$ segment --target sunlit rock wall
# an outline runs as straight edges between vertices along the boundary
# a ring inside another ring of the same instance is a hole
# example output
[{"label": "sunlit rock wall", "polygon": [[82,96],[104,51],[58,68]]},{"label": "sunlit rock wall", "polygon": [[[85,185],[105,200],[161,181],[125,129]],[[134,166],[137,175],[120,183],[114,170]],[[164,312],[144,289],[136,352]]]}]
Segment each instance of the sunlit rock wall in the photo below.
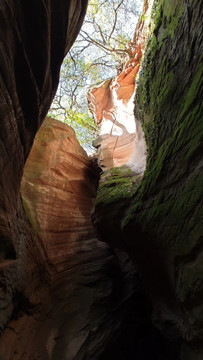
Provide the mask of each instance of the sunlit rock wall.
[{"label": "sunlit rock wall", "polygon": [[115,78],[107,80],[97,86],[91,88],[88,93],[88,97],[89,107],[93,115],[95,122],[99,129],[99,136],[93,143],[97,150],[99,166],[104,170],[114,167],[118,167],[125,164],[132,169],[134,173],[143,173],[146,165],[146,146],[144,138],[144,134],[141,127],[140,121],[135,118],[134,111],[134,96],[136,85],[136,80],[139,70],[144,48],[146,36],[150,29],[149,22],[152,2],[144,1],[143,14],[138,23],[136,29],[134,39],[132,39],[132,44],[129,50],[130,58],[123,66],[122,70]]},{"label": "sunlit rock wall", "polygon": [[[91,238],[94,234],[91,224],[91,214],[93,210],[99,173],[88,159],[86,153],[79,144],[77,140],[73,129],[65,124],[50,118],[46,118],[37,135],[34,144],[25,166],[21,189],[23,202],[28,218],[35,229],[40,235],[43,241],[49,261],[56,266],[68,260],[68,267],[71,263],[71,258],[77,259],[77,252],[79,258],[82,258],[82,253],[91,246]],[[86,243],[89,236],[90,243]]]}]

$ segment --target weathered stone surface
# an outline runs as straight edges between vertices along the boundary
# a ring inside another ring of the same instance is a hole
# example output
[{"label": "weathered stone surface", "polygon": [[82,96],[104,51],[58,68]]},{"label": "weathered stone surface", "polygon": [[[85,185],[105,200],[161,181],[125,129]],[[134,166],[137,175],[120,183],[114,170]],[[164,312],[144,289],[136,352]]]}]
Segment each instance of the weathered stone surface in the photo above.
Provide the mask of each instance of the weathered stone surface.
[{"label": "weathered stone surface", "polygon": [[[33,327],[29,340],[30,346],[35,358],[37,351],[43,360],[46,352],[55,359],[81,359],[85,358],[98,359],[112,339],[116,339],[121,329],[121,325],[125,320],[129,302],[132,308],[132,298],[135,292],[135,287],[139,284],[133,267],[127,255],[121,252],[114,253],[107,245],[98,241],[91,220],[96,195],[99,173],[77,141],[74,131],[67,125],[47,117],[36,136],[33,147],[26,163],[22,183],[22,196],[27,215],[30,221],[42,240],[48,260],[47,269],[49,273],[49,282],[50,290],[47,296],[52,299],[49,304],[49,315],[42,309],[48,299],[41,299],[41,309],[36,309],[30,320]],[[18,321],[13,321],[11,326],[16,331],[18,338],[18,344],[13,346],[13,352],[20,348],[24,351],[30,351],[20,338],[25,336],[21,329],[18,333]],[[41,324],[43,328],[43,339],[39,338],[33,319],[35,316],[42,318],[47,327]],[[137,297],[135,303],[139,301],[140,293],[136,291]]]},{"label": "weathered stone surface", "polygon": [[0,204],[1,210],[0,219],[1,238],[1,259],[15,259],[19,240],[15,235],[18,218],[23,218],[20,196],[20,185],[24,164],[31,148],[34,137],[48,110],[56,90],[58,81],[60,66],[65,54],[72,44],[80,28],[86,9],[86,1],[61,1],[60,5],[50,0],[45,2],[40,0],[35,2],[17,1],[1,2],[0,7],[1,22],[0,31],[1,44],[0,49],[0,85],[1,111],[0,134],[1,138],[0,149]]},{"label": "weathered stone surface", "polygon": [[[24,164],[31,148],[34,137],[49,108],[57,87],[60,67],[63,58],[74,41],[80,28],[86,9],[87,1],[61,1],[60,4],[52,0],[28,2],[11,0],[0,2],[0,104],[1,108],[0,115],[0,285],[0,329],[4,329],[10,319],[20,319],[18,323],[26,335],[23,341],[27,342],[29,333],[29,314],[38,306],[46,291],[48,273],[44,266],[47,260],[43,245],[38,236],[34,233],[27,220],[24,211],[20,195],[20,185]],[[16,333],[11,326],[7,331],[13,339],[4,346],[4,334],[2,334],[0,349],[0,356],[3,360],[14,358],[12,343],[18,341]],[[21,346],[20,352],[15,354],[15,358],[28,358],[29,354],[24,352]],[[37,323],[37,319],[31,318]]]},{"label": "weathered stone surface", "polygon": [[79,144],[76,138],[74,130],[65,124],[50,118],[46,118],[35,139],[34,145],[25,166],[24,175],[22,181],[22,196],[25,209],[28,217],[31,223],[43,240],[46,252],[50,262],[55,265],[68,261],[71,266],[71,259],[77,259],[76,253],[84,252],[84,249],[89,247],[85,240],[92,233],[91,216],[94,206],[97,185],[99,174],[91,164],[85,152]]},{"label": "weathered stone surface", "polygon": [[135,75],[139,68],[139,58],[136,63],[131,64],[118,76],[114,79],[108,80],[99,86],[94,88],[89,91],[88,96],[89,106],[94,116],[95,121],[99,128],[99,136],[93,144],[97,148],[98,156],[98,164],[104,171],[113,167],[120,166],[127,163],[135,148],[135,140],[136,136],[135,131],[135,120],[133,110],[133,95],[135,83]]},{"label": "weathered stone surface", "polygon": [[112,245],[126,248],[133,258],[153,302],[153,321],[171,343],[171,347],[178,349],[174,359],[200,360],[203,356],[203,313],[202,300],[203,282],[202,259],[203,250],[202,201],[203,196],[202,189],[203,178],[202,165],[202,138],[203,130],[202,113],[202,52],[203,48],[202,35],[202,8],[199,1],[169,1],[159,0],[153,15],[154,27],[147,46],[136,95],[136,117],[141,120],[145,133],[148,151],[147,168],[139,185],[130,183],[131,195],[122,193],[119,200],[119,188],[122,184],[121,173],[115,182],[117,187],[115,202],[113,192],[115,188],[102,185],[97,203],[95,221],[102,238]]},{"label": "weathered stone surface", "polygon": [[[33,163],[36,167],[32,172],[29,168],[29,158],[23,183],[24,201],[30,223],[26,217],[20,194],[20,185],[25,161],[29,154],[34,137],[46,114],[56,90],[60,66],[63,58],[78,33],[86,8],[87,1],[38,1],[33,2],[21,1],[0,2],[0,90],[1,94],[0,149],[0,321],[0,360],[44,360],[48,359],[57,360],[89,359],[96,360],[102,353],[108,344],[119,335],[127,311],[129,302],[135,286],[139,285],[130,261],[126,255],[119,251],[115,255],[109,247],[98,242],[90,222],[95,185],[91,183],[92,175],[97,177],[82,150],[76,151],[76,142],[71,129],[65,131],[64,125],[46,125],[40,129],[45,139],[34,151]],[[67,157],[67,146],[75,152],[69,155],[69,164],[64,159],[62,144]],[[39,168],[38,155],[43,166],[53,163],[55,167]],[[82,203],[78,203],[78,194],[83,192]],[[139,291],[135,295],[142,307]],[[50,140],[54,149],[51,153],[50,144],[45,141]],[[76,174],[73,163],[80,172]],[[84,216],[88,216],[87,222],[83,222]],[[60,132],[57,149],[56,139]],[[69,225],[74,227],[71,233]],[[85,172],[81,163],[86,166]],[[32,203],[29,196],[33,196]]]},{"label": "weathered stone surface", "polygon": [[135,80],[139,71],[141,59],[143,54],[146,35],[149,30],[149,15],[151,10],[152,0],[149,5],[145,1],[144,8],[144,14],[138,23],[132,44],[128,50],[130,58],[123,67],[122,71],[114,78],[105,81],[101,84],[90,89],[88,93],[88,99],[89,107],[94,117],[95,122],[99,128],[99,136],[93,144],[97,148],[98,156],[98,164],[103,170],[107,170],[111,168],[126,165],[136,173],[143,173],[146,165],[146,145],[143,132],[139,120],[136,120],[134,114],[134,94],[136,85]]},{"label": "weathered stone surface", "polygon": [[[135,289],[139,284],[134,268],[127,255],[121,252],[114,253],[108,246],[98,241],[91,220],[99,174],[95,167],[77,141],[73,129],[58,121],[47,118],[42,125],[36,136],[34,144],[26,163],[22,184],[22,193],[23,201],[29,221],[35,231],[26,222],[21,220],[26,251],[21,252],[22,258],[2,263],[2,289],[8,289],[9,284],[8,279],[18,280],[19,273],[21,277],[21,289],[16,291],[9,309],[12,313],[11,319],[6,325],[0,336],[0,358],[5,360],[24,359],[64,359],[68,360],[89,358],[94,360],[100,357],[109,343],[118,336],[127,316],[128,305],[132,308],[132,295],[140,303],[140,291]],[[43,257],[33,242],[40,242],[43,253]],[[6,303],[7,298],[2,296],[2,300]]]},{"label": "weathered stone surface", "polygon": [[[70,269],[67,259],[55,251],[54,238],[59,239],[57,232],[52,236],[41,219],[35,214],[37,234],[26,218],[20,196],[20,184],[25,160],[29,153],[33,139],[46,113],[56,89],[60,65],[65,52],[74,40],[85,10],[86,1],[38,1],[33,3],[24,1],[9,1],[0,3],[0,71],[1,110],[0,133],[0,282],[0,324],[1,328],[0,343],[0,358],[4,360],[69,359],[80,360],[84,358],[96,359],[110,340],[110,336],[119,332],[122,315],[120,310],[128,311],[125,295],[132,292],[131,286],[122,293],[123,284],[132,284],[131,274],[135,276],[128,258],[118,251],[119,262],[107,246],[99,245],[93,235],[92,243],[97,244],[90,252],[86,251],[89,257],[81,257],[81,264],[73,261]],[[143,66],[143,74],[137,93],[137,118],[141,120],[144,126],[149,153],[146,172],[140,184],[129,174],[125,175],[125,185],[129,180],[131,195],[117,192],[116,201],[105,201],[105,196],[98,202],[96,222],[103,240],[125,249],[133,258],[153,302],[153,321],[169,341],[169,346],[163,352],[162,359],[202,360],[202,326],[203,322],[202,309],[202,152],[202,9],[200,1],[171,1],[159,0],[155,20],[155,26]],[[53,204],[52,188],[55,183],[53,173],[49,171],[51,185],[50,189],[51,204]],[[51,242],[42,239],[44,226]],[[128,265],[130,271],[122,272],[120,263]],[[53,221],[52,212],[61,216],[56,208],[49,212]],[[65,240],[60,242],[60,250],[64,249]],[[89,263],[93,264],[93,272],[89,273]],[[60,192],[62,187],[56,190],[57,197]],[[119,173],[116,182],[121,183]],[[144,351],[137,354],[142,358]],[[43,207],[40,200],[39,211]],[[141,313],[139,305],[136,312]],[[75,253],[79,253],[80,249],[76,248]],[[61,163],[60,171],[64,169]]]},{"label": "weathered stone surface", "polygon": [[[106,245],[98,241],[91,220],[99,174],[98,170],[88,158],[76,139],[74,131],[68,126],[58,121],[48,118],[43,123],[35,138],[34,144],[25,166],[21,189],[24,206],[31,225],[34,229],[30,235],[31,240],[40,241],[44,252],[44,258],[40,258],[40,253],[35,250],[32,243],[27,242],[27,228],[31,232],[28,223],[24,233],[25,245],[28,246],[27,262],[24,257],[21,261],[21,274],[25,282],[24,288],[15,294],[14,303],[15,307],[10,320],[0,336],[0,358],[5,359],[59,359],[99,359],[105,353],[104,358],[108,356],[109,347],[132,322],[129,316],[129,309],[136,309],[136,316],[132,323],[136,326],[136,338],[125,330],[125,338],[134,343],[139,342],[138,328],[145,320],[150,327],[148,311],[142,303],[146,301],[144,292],[140,288],[140,283],[132,263],[127,255],[121,251],[114,252]],[[8,270],[12,275],[12,263],[7,262]],[[119,345],[125,346],[125,342],[119,341]],[[39,257],[39,264],[33,261]],[[29,277],[30,284],[25,283]]]}]

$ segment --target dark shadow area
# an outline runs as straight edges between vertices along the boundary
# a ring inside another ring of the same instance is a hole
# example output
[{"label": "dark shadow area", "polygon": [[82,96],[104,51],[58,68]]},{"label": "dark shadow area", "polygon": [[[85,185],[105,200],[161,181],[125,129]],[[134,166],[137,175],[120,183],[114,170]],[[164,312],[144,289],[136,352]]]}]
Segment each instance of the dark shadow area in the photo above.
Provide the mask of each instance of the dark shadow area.
[{"label": "dark shadow area", "polygon": [[118,338],[110,343],[100,360],[111,360],[113,359],[120,360],[179,360],[179,354],[180,342],[170,341],[163,336],[153,325],[151,321],[151,306],[146,294],[143,289],[141,295],[137,294],[132,300],[133,304],[129,305],[129,311],[128,316],[121,328],[121,332]]}]

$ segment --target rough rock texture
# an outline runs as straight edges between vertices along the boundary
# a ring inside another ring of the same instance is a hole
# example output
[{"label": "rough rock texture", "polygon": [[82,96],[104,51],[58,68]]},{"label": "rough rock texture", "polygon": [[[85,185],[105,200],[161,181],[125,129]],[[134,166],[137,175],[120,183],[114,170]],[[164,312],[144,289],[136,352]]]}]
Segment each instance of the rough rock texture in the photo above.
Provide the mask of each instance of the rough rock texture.
[{"label": "rough rock texture", "polygon": [[[20,195],[20,185],[24,164],[31,148],[34,137],[48,110],[56,90],[61,62],[66,53],[72,44],[80,28],[86,9],[87,1],[67,1],[63,0],[59,3],[52,0],[27,2],[27,1],[0,1],[0,104],[1,108],[0,115],[0,286],[0,328],[4,329],[6,325],[8,334],[7,347],[4,343],[4,332],[1,337],[0,354],[1,359],[14,359],[12,344],[18,341],[17,335],[20,329],[27,335],[24,340],[30,347],[28,335],[32,330],[29,326],[30,314],[40,303],[39,299],[43,298],[47,282],[47,273],[44,266],[47,260],[42,243],[33,231],[28,222],[25,215]],[[31,350],[24,352],[23,346],[20,351],[15,354],[15,358],[28,358]],[[10,319],[18,319],[18,324],[15,330],[8,324]]]},{"label": "rough rock texture", "polygon": [[[58,237],[45,227],[51,243],[43,240],[45,222],[35,215],[37,221],[35,231],[25,216],[20,195],[20,184],[25,161],[30,151],[34,137],[47,111],[56,89],[61,61],[77,34],[86,8],[86,1],[10,1],[0,2],[0,90],[1,94],[0,149],[0,305],[0,359],[6,360],[77,359],[97,359],[107,344],[120,328],[120,321],[130,308],[123,298],[124,294],[130,294],[132,287],[126,288],[123,284],[131,284],[130,271],[122,272],[120,263],[133,272],[129,260],[119,250],[116,258],[108,247],[100,245],[92,237],[92,241],[96,246],[88,254],[88,262],[81,264],[72,262],[74,273],[68,268],[69,264],[62,254],[54,253],[54,239]],[[108,202],[100,188],[96,220],[102,239],[129,252],[139,270],[144,284],[153,302],[153,322],[169,340],[161,355],[161,359],[201,360],[203,337],[202,295],[203,291],[202,266],[202,153],[202,11],[201,2],[196,0],[159,0],[154,15],[154,26],[146,53],[136,99],[136,117],[142,121],[149,153],[146,172],[142,180],[122,167],[107,187]],[[152,348],[152,343],[143,343],[141,338],[139,360],[143,359],[144,350]],[[49,171],[51,184],[49,191],[53,203],[52,190],[54,183],[53,172]],[[116,352],[109,350],[108,355],[104,354],[103,360],[108,360],[109,353],[112,359]],[[50,214],[53,221],[53,214],[59,214],[57,209],[51,208]],[[118,184],[116,196],[112,193],[115,183]],[[64,239],[60,244],[60,251],[65,245]],[[90,260],[94,271],[89,273]],[[58,183],[61,174],[55,174]],[[62,187],[55,191],[58,197]],[[38,210],[43,207],[40,198]],[[28,213],[31,222],[34,213]],[[139,336],[139,326],[134,333]],[[137,313],[144,309],[138,306]],[[140,326],[141,334],[145,326]],[[79,253],[77,245],[74,252]],[[127,325],[123,330],[124,336]]]},{"label": "rough rock texture", "polygon": [[20,197],[20,185],[24,164],[29,153],[35,135],[49,108],[57,87],[60,67],[62,61],[66,53],[72,44],[80,28],[86,9],[87,1],[61,1],[59,6],[55,1],[43,1],[39,0],[31,3],[26,1],[3,1],[0,5],[0,16],[1,20],[0,31],[0,96],[1,100],[0,143],[0,199],[1,259],[6,261],[15,258],[21,244],[21,240],[16,234],[21,223],[24,219]]},{"label": "rough rock texture", "polygon": [[135,172],[139,173],[144,171],[146,164],[146,145],[142,129],[138,120],[135,123],[134,110],[134,93],[136,84],[135,81],[140,67],[146,36],[149,30],[149,16],[151,9],[151,4],[145,1],[144,8],[144,15],[140,20],[137,25],[134,38],[128,50],[129,55],[129,59],[123,67],[122,71],[114,78],[105,81],[97,86],[90,89],[88,93],[88,97],[89,107],[94,117],[95,122],[99,128],[99,137],[94,141],[94,145],[97,149],[98,153],[98,164],[103,170],[107,170],[113,167],[118,167],[125,164]]},{"label": "rough rock texture", "polygon": [[108,176],[108,182],[104,180],[99,190],[95,219],[99,233],[103,239],[112,245],[127,249],[133,259],[153,302],[153,322],[169,340],[172,348],[177,350],[171,359],[198,360],[203,359],[203,270],[202,266],[203,246],[202,182],[203,184],[202,157],[203,112],[202,103],[202,55],[203,51],[202,32],[202,7],[200,1],[172,0],[174,1],[159,0],[154,5],[152,14],[154,24],[151,29],[151,35],[148,40],[136,95],[136,117],[141,120],[145,134],[148,152],[147,167],[143,178],[140,182],[125,175],[125,183],[129,179],[129,191],[123,190],[122,169],[112,178]]},{"label": "rough rock texture", "polygon": [[[137,319],[146,318],[142,298],[139,289],[139,282],[127,255],[118,250],[115,255],[109,247],[97,241],[90,220],[97,179],[97,175],[81,149],[76,151],[78,145],[72,131],[63,125],[45,123],[36,139],[37,145],[28,161],[23,182],[24,202],[29,221],[26,216],[20,194],[20,187],[24,164],[29,154],[34,137],[46,114],[56,90],[61,62],[77,35],[86,9],[87,1],[59,1],[49,0],[41,1],[12,0],[0,2],[0,96],[1,100],[0,125],[0,328],[0,360],[67,360],[98,359],[107,345],[119,335],[127,312],[132,304],[132,292],[137,308]],[[83,196],[80,204],[78,195],[82,190]],[[33,160],[34,169],[29,168],[29,163]],[[69,163],[64,158],[64,154],[69,157]],[[84,223],[84,216],[89,216]],[[72,233],[69,226],[71,222]]]}]

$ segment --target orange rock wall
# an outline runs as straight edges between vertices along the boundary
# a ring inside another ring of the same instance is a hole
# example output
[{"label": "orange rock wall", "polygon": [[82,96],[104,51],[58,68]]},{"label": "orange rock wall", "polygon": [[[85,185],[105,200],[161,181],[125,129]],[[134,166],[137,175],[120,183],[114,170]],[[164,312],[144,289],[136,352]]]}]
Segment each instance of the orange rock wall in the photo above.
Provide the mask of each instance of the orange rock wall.
[{"label": "orange rock wall", "polygon": [[[36,136],[34,144],[25,166],[21,187],[23,201],[26,212],[33,230],[33,236],[40,241],[44,252],[44,263],[38,269],[40,274],[30,277],[32,292],[25,295],[19,294],[16,301],[21,302],[21,310],[12,319],[0,337],[1,350],[0,354],[4,359],[15,360],[23,358],[24,360],[49,359],[83,359],[87,357],[98,359],[112,339],[118,335],[120,324],[125,320],[126,312],[121,308],[128,307],[128,303],[135,291],[135,271],[127,255],[121,252],[117,256],[106,244],[99,242],[91,222],[91,216],[93,211],[99,174],[98,169],[88,158],[85,152],[78,143],[73,129],[67,125],[52,119],[46,118]],[[26,262],[21,275],[25,276],[24,272],[32,271],[32,263],[29,258],[30,265]],[[119,285],[119,293],[117,297],[115,291]],[[110,312],[113,307],[118,310],[114,313]],[[31,255],[33,250],[29,248]]]},{"label": "orange rock wall", "polygon": [[[99,173],[94,169],[85,152],[79,144],[77,140],[73,129],[65,124],[47,117],[35,138],[34,146],[26,163],[22,183],[22,195],[25,208],[32,224],[43,240],[47,255],[52,264],[57,265],[64,262],[67,257],[69,262],[72,256],[76,256],[77,252],[81,253],[85,244],[85,239],[93,230],[91,224],[91,216],[94,206],[94,201],[96,194],[96,189]],[[81,233],[84,240],[84,245],[81,239]]]},{"label": "orange rock wall", "polygon": [[135,172],[143,172],[146,164],[146,147],[143,133],[139,122],[134,118],[134,104],[135,80],[138,74],[145,45],[145,41],[149,26],[149,15],[151,11],[152,2],[145,1],[143,9],[144,16],[139,20],[135,31],[135,35],[129,51],[131,55],[130,59],[124,64],[123,69],[115,78],[107,80],[98,86],[90,89],[88,93],[88,97],[89,107],[93,115],[95,122],[99,128],[99,137],[95,140],[94,145],[97,149],[98,155],[98,164],[104,170],[120,166],[126,164]]}]

